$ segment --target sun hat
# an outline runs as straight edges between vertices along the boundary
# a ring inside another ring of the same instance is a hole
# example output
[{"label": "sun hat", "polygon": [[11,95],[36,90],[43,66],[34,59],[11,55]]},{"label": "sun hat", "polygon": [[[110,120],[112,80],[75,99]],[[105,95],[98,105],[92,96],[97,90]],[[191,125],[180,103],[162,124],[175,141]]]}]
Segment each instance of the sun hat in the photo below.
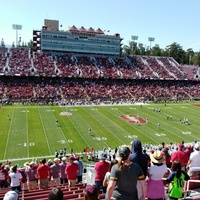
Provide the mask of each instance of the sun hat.
[{"label": "sun hat", "polygon": [[28,162],[26,162],[23,164],[25,168],[26,167],[27,167],[31,164]]},{"label": "sun hat", "polygon": [[152,154],[151,153],[150,158],[153,163],[163,163],[165,159],[163,156],[162,152],[158,150],[157,150]]},{"label": "sun hat", "polygon": [[101,157],[101,159],[107,159],[107,154],[104,152],[102,152]]},{"label": "sun hat", "polygon": [[18,200],[18,195],[16,191],[8,191],[5,195],[3,199],[4,200]]}]

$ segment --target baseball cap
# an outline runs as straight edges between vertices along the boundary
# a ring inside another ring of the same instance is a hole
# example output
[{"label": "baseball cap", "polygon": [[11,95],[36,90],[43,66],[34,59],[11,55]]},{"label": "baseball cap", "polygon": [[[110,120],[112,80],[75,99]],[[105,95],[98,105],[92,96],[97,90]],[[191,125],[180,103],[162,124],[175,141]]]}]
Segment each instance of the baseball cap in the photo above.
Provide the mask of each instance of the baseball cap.
[{"label": "baseball cap", "polygon": [[69,155],[68,160],[75,160],[74,156],[70,156]]},{"label": "baseball cap", "polygon": [[107,155],[104,151],[101,155],[101,159],[107,159]]},{"label": "baseball cap", "polygon": [[86,188],[86,192],[90,194],[94,194],[98,195],[98,193],[96,185],[87,185]]},{"label": "baseball cap", "polygon": [[75,158],[77,160],[79,160],[79,156],[77,154]]},{"label": "baseball cap", "polygon": [[124,160],[126,160],[128,157],[131,151],[130,150],[128,146],[124,145],[120,146],[122,147],[119,147],[118,153],[120,157]]},{"label": "baseball cap", "polygon": [[195,143],[194,147],[196,150],[200,150],[200,144],[199,143]]},{"label": "baseball cap", "polygon": [[35,167],[36,165],[36,163],[34,162],[30,162],[30,164],[29,164],[31,167]]},{"label": "baseball cap", "polygon": [[54,161],[55,162],[59,162],[61,160],[59,158],[55,158]]},{"label": "baseball cap", "polygon": [[178,147],[181,149],[185,148],[183,147],[185,146],[181,143],[177,145],[179,146]]},{"label": "baseball cap", "polygon": [[49,164],[53,163],[51,159],[50,159],[46,162]]},{"label": "baseball cap", "polygon": [[8,191],[5,195],[3,199],[4,200],[18,200],[18,196],[17,192],[13,191]]},{"label": "baseball cap", "polygon": [[63,156],[62,161],[66,161],[67,159],[68,158],[64,157]]}]

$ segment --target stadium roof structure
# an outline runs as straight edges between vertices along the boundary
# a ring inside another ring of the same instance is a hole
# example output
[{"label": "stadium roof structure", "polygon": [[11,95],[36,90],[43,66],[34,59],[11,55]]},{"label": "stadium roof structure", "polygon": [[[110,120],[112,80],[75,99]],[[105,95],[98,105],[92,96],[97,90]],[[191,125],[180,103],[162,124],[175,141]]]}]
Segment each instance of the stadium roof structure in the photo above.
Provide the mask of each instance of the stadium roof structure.
[{"label": "stadium roof structure", "polygon": [[72,31],[78,31],[78,30],[73,24],[72,28],[71,26],[69,30]]},{"label": "stadium roof structure", "polygon": [[87,32],[87,31],[82,25],[79,29],[79,31],[83,32]]},{"label": "stadium roof structure", "polygon": [[73,25],[74,26],[70,27],[69,31],[76,32],[84,32],[93,33],[100,34],[104,34],[104,32],[99,28],[96,30],[95,30],[91,27],[88,29],[87,29],[82,26],[79,28],[77,28],[77,27]]},{"label": "stadium roof structure", "polygon": [[88,29],[87,30],[88,32],[95,33],[95,30],[91,27]]},{"label": "stadium roof structure", "polygon": [[100,34],[104,34],[104,33],[99,27],[96,31],[96,33]]}]

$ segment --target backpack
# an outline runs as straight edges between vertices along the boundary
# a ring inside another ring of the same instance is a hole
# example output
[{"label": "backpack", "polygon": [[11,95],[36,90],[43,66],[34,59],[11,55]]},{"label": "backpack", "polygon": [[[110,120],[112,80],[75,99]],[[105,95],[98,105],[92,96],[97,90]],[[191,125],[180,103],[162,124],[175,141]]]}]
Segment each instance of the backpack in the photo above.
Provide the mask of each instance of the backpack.
[{"label": "backpack", "polygon": [[175,175],[172,182],[170,183],[169,188],[169,197],[176,198],[181,198],[183,196],[182,189],[184,185],[184,182],[185,176],[182,172],[180,178],[177,178],[176,173]]}]

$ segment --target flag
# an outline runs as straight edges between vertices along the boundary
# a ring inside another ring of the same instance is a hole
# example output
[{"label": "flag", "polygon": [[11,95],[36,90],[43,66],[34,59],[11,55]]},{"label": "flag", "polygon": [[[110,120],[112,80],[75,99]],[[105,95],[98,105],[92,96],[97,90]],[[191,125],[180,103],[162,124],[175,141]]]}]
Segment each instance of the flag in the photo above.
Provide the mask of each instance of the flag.
[{"label": "flag", "polygon": [[66,27],[69,29],[72,27],[70,26]]}]

